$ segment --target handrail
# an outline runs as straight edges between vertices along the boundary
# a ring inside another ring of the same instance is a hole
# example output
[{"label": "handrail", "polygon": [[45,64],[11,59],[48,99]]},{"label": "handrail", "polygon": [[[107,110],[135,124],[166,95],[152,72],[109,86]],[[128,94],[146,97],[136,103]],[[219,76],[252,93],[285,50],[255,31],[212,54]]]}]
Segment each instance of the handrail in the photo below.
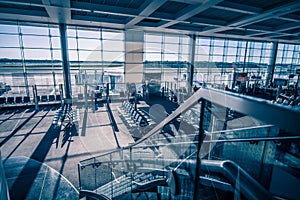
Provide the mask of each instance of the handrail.
[{"label": "handrail", "polygon": [[202,88],[195,93],[185,102],[181,105],[172,113],[140,139],[135,143],[131,146],[139,144],[151,136],[157,133],[161,129],[168,123],[173,120],[179,115],[184,112],[199,101],[199,100],[203,99],[207,100],[211,103],[221,105],[225,107],[231,108],[236,111],[242,113],[278,126],[283,129],[297,135],[300,129],[300,123],[294,123],[300,121],[300,112],[289,108],[270,103],[265,100],[258,99],[250,97],[227,92],[218,90]]},{"label": "handrail", "polygon": [[[249,199],[257,200],[262,199],[273,199],[272,195],[259,183],[238,165],[236,163],[229,160],[219,161],[221,160],[211,160],[201,159],[201,171],[206,173],[213,174],[218,174],[222,175],[226,179],[227,179],[233,188],[238,187],[240,191],[243,195]],[[155,161],[162,161],[170,163],[182,161],[181,163],[188,164],[191,168],[195,168],[196,164],[196,160],[174,159],[158,159]],[[149,188],[149,186],[159,184],[164,184],[166,180],[162,178],[152,181],[154,182],[147,182],[150,184],[144,183],[146,184],[141,184],[134,182],[134,184],[140,186],[141,191],[144,189]],[[151,159],[144,159],[143,161],[146,163],[150,163],[154,161]],[[163,172],[163,170],[159,169],[152,169],[155,171]],[[124,160],[116,160],[113,162],[124,162]],[[130,162],[135,162],[139,160],[133,160]],[[136,171],[139,171],[138,167]],[[107,162],[102,162],[105,163]]]},{"label": "handrail", "polygon": [[80,190],[79,193],[79,197],[80,199],[86,197],[87,199],[102,200],[112,200],[104,195],[100,194],[99,194],[93,191],[87,190]]},{"label": "handrail", "polygon": [[[204,99],[214,104],[222,105],[223,107],[227,107],[232,109],[236,111],[253,117],[262,120],[266,122],[277,126],[295,135],[299,134],[300,127],[300,123],[296,123],[300,121],[300,111],[289,108],[285,106],[274,104],[265,100],[237,94],[225,91],[203,88],[201,88],[196,92],[182,104],[173,112],[162,121],[158,124],[145,135],[134,143],[127,146],[116,149],[100,155],[96,157],[98,157],[110,154],[116,152],[124,150],[129,149],[141,143],[153,135],[159,134],[159,130],[161,130],[165,125],[173,120],[192,106],[196,104],[199,100]],[[91,159],[81,160],[84,162]]]},{"label": "handrail", "polygon": [[230,183],[233,187],[237,185],[237,183],[242,194],[243,194],[249,199],[257,200],[264,199],[273,199],[272,195],[262,186],[253,178],[245,171],[239,166],[235,163],[231,161],[227,160],[223,161],[209,160],[203,160],[205,159],[201,160],[201,170],[209,172],[221,173]]}]

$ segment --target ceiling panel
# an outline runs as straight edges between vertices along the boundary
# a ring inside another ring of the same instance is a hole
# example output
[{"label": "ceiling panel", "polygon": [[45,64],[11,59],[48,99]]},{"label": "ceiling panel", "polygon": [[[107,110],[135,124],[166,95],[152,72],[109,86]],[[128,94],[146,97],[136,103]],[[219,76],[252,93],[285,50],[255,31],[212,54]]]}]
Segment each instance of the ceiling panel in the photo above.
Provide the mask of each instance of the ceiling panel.
[{"label": "ceiling panel", "polygon": [[289,0],[247,0],[243,1],[239,0],[227,0],[230,2],[244,4],[250,6],[261,8],[264,10],[270,9],[276,6],[280,6],[280,4],[288,3],[289,2],[293,2]]},{"label": "ceiling panel", "polygon": [[168,1],[162,5],[158,10],[157,8],[157,12],[166,13],[172,13],[170,14],[176,13],[180,11],[190,5],[186,3],[176,2]]},{"label": "ceiling panel", "polygon": [[225,10],[214,8],[210,8],[196,15],[195,16],[195,17],[204,18],[214,19],[223,20],[229,22],[235,19],[248,16],[248,15],[241,13]]}]

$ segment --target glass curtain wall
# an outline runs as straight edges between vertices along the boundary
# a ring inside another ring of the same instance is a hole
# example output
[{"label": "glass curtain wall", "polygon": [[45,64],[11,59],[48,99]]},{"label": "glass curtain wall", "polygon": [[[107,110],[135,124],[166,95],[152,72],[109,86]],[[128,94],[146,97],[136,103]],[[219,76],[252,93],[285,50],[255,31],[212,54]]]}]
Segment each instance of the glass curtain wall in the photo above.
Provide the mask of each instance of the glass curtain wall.
[{"label": "glass curtain wall", "polygon": [[9,86],[9,90],[1,94],[5,96],[33,96],[32,89],[32,85],[36,85],[37,89],[38,95],[55,94],[58,90],[58,85],[63,82],[61,70],[61,54],[59,34],[58,26],[54,25],[26,24],[2,24],[0,27],[0,45],[1,65],[0,69],[1,73],[1,87],[5,85]]},{"label": "glass curtain wall", "polygon": [[231,89],[234,75],[238,73],[247,73],[249,79],[249,83],[257,81],[264,82],[266,78],[267,68],[270,62],[272,44],[268,42],[263,42],[245,41],[224,39],[208,38],[199,37],[196,39],[195,66],[195,72],[194,79],[199,82],[203,82],[214,87],[223,87],[227,86]]},{"label": "glass curtain wall", "polygon": [[[0,61],[1,87],[10,86],[5,90],[1,91],[1,95],[8,96],[32,96],[32,85],[37,85],[38,95],[58,93],[58,85],[63,83],[60,37],[58,25],[27,23],[0,24]],[[97,28],[77,27],[69,26],[67,30],[69,59],[70,61],[72,86],[74,97],[79,93],[84,93],[83,85],[87,83],[92,91],[97,86],[103,87],[107,83],[112,83],[112,89],[118,91],[124,87],[125,41],[124,32]],[[264,85],[271,57],[272,43],[201,37],[197,37],[195,43],[195,61],[194,82],[211,84],[215,87],[233,86],[233,78],[240,73],[247,73],[247,83]],[[144,81],[156,80],[164,86],[175,91],[186,87],[187,79],[187,70],[190,63],[191,38],[186,35],[146,32],[144,36]],[[296,84],[298,76],[296,70],[300,64],[300,45],[279,43],[277,53],[274,78],[280,78],[287,79],[291,85]]]},{"label": "glass curtain wall", "polygon": [[105,87],[107,82],[111,84],[111,89],[117,90],[124,86],[122,85],[124,78],[124,32],[112,32],[114,31],[95,28],[73,27],[68,27],[67,31],[68,39],[69,58],[71,71],[72,90],[73,97],[77,97],[78,94],[84,93],[84,85],[87,84],[88,94],[92,96],[92,91],[96,89],[100,89]]},{"label": "glass curtain wall", "polygon": [[189,64],[191,37],[184,35],[179,35],[156,33],[145,33],[144,56],[144,73],[146,81],[155,80],[162,83],[162,86],[168,88],[172,90],[176,90],[187,87],[187,69]]},{"label": "glass curtain wall", "polygon": [[297,82],[297,78],[298,78],[295,70],[300,68],[300,45],[289,44],[279,43],[277,52],[276,63],[274,73],[274,78],[280,78],[288,80],[289,84],[289,85],[293,86]]}]

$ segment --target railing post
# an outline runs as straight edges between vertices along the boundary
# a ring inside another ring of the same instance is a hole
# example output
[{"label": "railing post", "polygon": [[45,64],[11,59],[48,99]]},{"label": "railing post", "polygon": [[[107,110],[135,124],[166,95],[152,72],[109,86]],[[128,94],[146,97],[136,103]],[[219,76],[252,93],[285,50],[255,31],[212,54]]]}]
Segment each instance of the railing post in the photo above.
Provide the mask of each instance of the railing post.
[{"label": "railing post", "polygon": [[84,86],[84,90],[85,104],[85,109],[89,108],[88,107],[88,95],[87,90],[87,86],[86,82]]},{"label": "railing post", "polygon": [[35,106],[35,110],[38,111],[39,109],[38,101],[37,96],[37,89],[36,85],[31,86],[33,87],[33,94]]},{"label": "railing post", "polygon": [[106,102],[110,101],[109,100],[109,83],[107,83],[106,86]]},{"label": "railing post", "polygon": [[61,103],[61,107],[63,104],[63,94],[64,96],[63,91],[63,86],[61,83],[59,86],[60,97],[62,97],[60,99]]},{"label": "railing post", "polygon": [[113,177],[113,172],[112,157],[112,153],[108,154],[110,155],[110,162],[111,174],[110,172],[111,178],[111,182],[110,180],[111,184],[111,199],[113,199],[113,195],[114,187],[113,189],[114,186],[113,181],[114,175]]},{"label": "railing post", "polygon": [[78,176],[79,186],[79,190],[83,189],[82,188],[81,183],[81,179],[80,168],[80,164],[79,162],[77,166],[78,168]]},{"label": "railing post", "polygon": [[197,200],[198,185],[199,181],[199,174],[201,158],[200,157],[200,152],[202,144],[202,140],[204,133],[204,114],[206,102],[206,100],[202,99],[201,102],[200,114],[199,129],[198,144],[196,160],[195,178],[194,183],[194,190],[193,199],[196,200]]}]

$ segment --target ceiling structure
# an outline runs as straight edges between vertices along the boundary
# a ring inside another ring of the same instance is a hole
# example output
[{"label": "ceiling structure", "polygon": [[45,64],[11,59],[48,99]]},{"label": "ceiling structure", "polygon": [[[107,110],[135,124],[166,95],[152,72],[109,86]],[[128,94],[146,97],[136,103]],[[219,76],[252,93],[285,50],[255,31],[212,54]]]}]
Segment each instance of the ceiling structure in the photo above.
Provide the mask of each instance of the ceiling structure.
[{"label": "ceiling structure", "polygon": [[101,27],[125,30],[129,29],[162,32],[193,34],[204,36],[271,41],[276,41],[292,43],[300,43],[300,0],[0,0],[0,21],[7,23],[16,21],[23,22],[64,23],[71,25]]}]

